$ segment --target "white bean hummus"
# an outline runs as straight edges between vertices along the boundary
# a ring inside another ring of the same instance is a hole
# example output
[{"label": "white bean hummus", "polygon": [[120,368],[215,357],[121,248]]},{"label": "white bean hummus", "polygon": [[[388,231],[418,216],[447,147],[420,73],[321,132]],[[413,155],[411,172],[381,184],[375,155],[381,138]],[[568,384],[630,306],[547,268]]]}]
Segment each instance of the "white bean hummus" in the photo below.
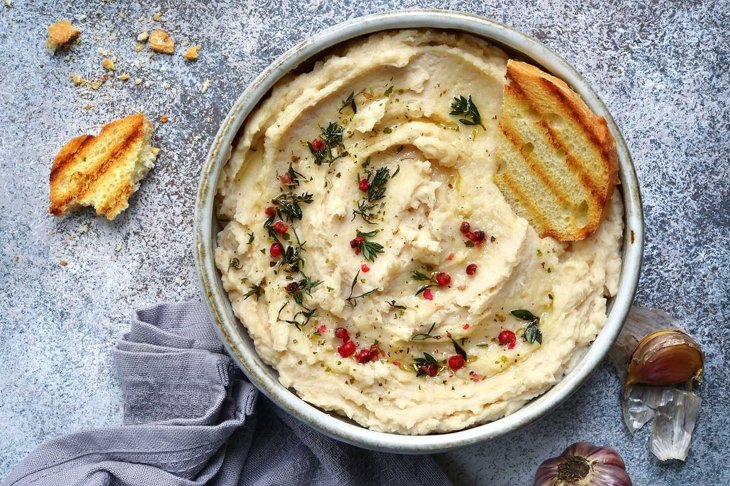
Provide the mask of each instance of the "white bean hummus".
[{"label": "white bean hummus", "polygon": [[225,228],[219,234],[215,259],[236,315],[247,329],[261,358],[278,371],[280,382],[311,404],[343,415],[373,430],[410,434],[454,431],[502,417],[515,411],[559,381],[571,363],[592,342],[606,321],[606,298],[615,293],[619,275],[623,206],[618,192],[613,196],[605,219],[594,234],[581,242],[561,243],[551,238],[540,239],[524,218],[517,217],[493,182],[498,125],[507,58],[504,52],[473,36],[445,32],[407,30],[377,34],[353,42],[314,65],[313,70],[285,77],[249,117],[235,143],[219,184],[218,211]]}]

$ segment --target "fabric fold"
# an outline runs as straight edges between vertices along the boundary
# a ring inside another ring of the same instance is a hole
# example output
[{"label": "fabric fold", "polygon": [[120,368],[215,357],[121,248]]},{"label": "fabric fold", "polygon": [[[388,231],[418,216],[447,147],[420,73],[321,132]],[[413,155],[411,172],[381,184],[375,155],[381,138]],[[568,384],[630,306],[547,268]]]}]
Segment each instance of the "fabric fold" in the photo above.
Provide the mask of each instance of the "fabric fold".
[{"label": "fabric fold", "polygon": [[306,484],[324,485],[367,484],[450,484],[445,475],[430,456],[403,456],[367,451],[330,439],[292,418],[258,393],[237,368],[218,339],[206,308],[200,302],[157,305],[136,311],[129,330],[118,343],[113,354],[122,389],[125,425],[78,432],[48,441],[33,452],[15,468],[3,482],[2,486],[43,485],[147,485],[162,486]]}]

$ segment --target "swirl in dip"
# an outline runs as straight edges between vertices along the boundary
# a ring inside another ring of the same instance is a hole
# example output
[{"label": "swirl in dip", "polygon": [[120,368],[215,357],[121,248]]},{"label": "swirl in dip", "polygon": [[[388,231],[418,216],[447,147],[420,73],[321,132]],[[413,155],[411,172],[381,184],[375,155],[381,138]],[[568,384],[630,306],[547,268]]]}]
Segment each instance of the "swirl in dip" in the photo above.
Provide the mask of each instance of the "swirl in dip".
[{"label": "swirl in dip", "polygon": [[[564,244],[550,238],[540,239],[524,218],[517,217],[493,182],[498,125],[507,57],[502,51],[473,36],[444,32],[406,30],[376,34],[347,44],[305,73],[292,74],[280,81],[247,120],[224,169],[219,188],[219,217],[226,225],[219,235],[216,262],[234,311],[252,337],[260,357],[278,371],[280,382],[314,405],[342,414],[373,430],[411,434],[452,431],[503,417],[552,387],[600,331],[606,319],[606,298],[616,291],[619,273],[623,207],[617,192],[598,231],[583,241]],[[462,114],[451,114],[455,101],[461,100]]]}]

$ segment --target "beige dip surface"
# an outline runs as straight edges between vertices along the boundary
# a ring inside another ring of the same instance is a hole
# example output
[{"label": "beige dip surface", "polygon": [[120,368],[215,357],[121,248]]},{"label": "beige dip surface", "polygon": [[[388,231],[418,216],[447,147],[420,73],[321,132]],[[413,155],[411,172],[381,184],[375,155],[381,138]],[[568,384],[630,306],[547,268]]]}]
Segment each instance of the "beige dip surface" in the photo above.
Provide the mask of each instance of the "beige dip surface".
[{"label": "beige dip surface", "polygon": [[[485,42],[469,35],[427,31],[400,31],[378,34],[354,42],[314,66],[313,71],[284,78],[247,121],[224,170],[219,189],[219,216],[226,225],[219,235],[216,262],[236,314],[248,330],[262,359],[278,370],[282,385],[293,388],[307,402],[347,416],[370,429],[408,434],[453,431],[511,414],[560,380],[571,360],[590,344],[606,321],[606,297],[615,294],[619,277],[623,206],[617,192],[598,231],[582,242],[560,243],[550,238],[540,239],[524,219],[516,216],[492,181],[506,54]],[[454,97],[471,97],[481,116],[481,124],[466,125],[450,112]],[[529,310],[540,322],[518,319],[513,310]],[[352,346],[334,334],[338,327],[346,329]],[[282,254],[272,258],[272,245],[281,244]],[[470,224],[469,234],[461,231],[464,220]],[[364,246],[353,239],[364,232]],[[471,263],[477,267],[471,276],[466,270]],[[371,188],[362,191],[363,178]]]}]

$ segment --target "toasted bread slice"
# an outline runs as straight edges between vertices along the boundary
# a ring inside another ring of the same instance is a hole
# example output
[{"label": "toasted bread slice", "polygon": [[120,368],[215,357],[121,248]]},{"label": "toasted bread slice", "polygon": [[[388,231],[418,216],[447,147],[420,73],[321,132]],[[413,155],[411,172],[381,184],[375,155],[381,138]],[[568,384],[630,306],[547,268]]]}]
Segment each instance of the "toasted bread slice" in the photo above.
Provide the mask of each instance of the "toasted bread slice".
[{"label": "toasted bread slice", "polygon": [[131,194],[137,190],[140,181],[153,166],[159,149],[149,146],[153,127],[143,114],[135,114],[112,122],[104,126],[98,136],[83,135],[70,140],[60,151],[54,159],[50,176],[50,213],[57,216],[81,206],[93,206],[98,214],[106,216],[110,221],[128,207],[128,200]]},{"label": "toasted bread slice", "polygon": [[577,94],[565,82],[527,63],[510,60],[507,65],[507,82],[505,86],[500,125],[501,131],[496,154],[497,166],[495,182],[516,213],[526,219],[541,237],[552,237],[560,241],[573,241],[585,239],[596,230],[604,215],[607,204],[617,183],[618,165],[615,143],[604,119],[594,114]]}]

